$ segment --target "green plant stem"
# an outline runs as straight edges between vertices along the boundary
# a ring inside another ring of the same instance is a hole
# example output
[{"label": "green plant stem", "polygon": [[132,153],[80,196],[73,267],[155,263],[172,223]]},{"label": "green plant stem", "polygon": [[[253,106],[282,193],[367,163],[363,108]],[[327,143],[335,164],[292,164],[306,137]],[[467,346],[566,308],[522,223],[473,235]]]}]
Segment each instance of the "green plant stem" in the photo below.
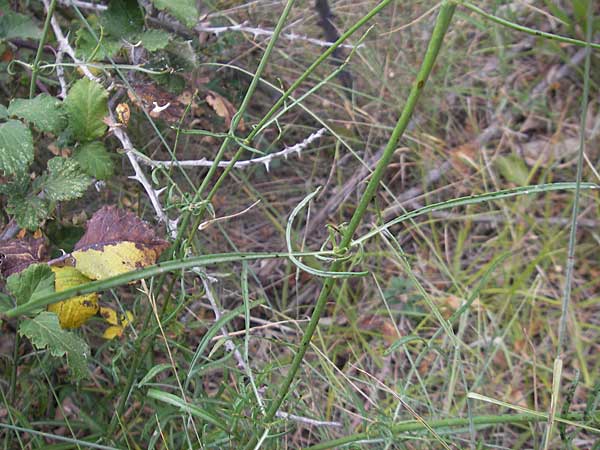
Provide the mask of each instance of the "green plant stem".
[{"label": "green plant stem", "polygon": [[[435,429],[466,427],[471,425],[480,426],[503,424],[535,423],[546,421],[548,417],[524,413],[522,414],[485,415],[469,418],[459,418],[432,420],[425,421],[429,426]],[[341,446],[368,439],[385,439],[375,432],[364,432],[347,436],[308,447],[304,450],[323,450],[333,448],[338,448]],[[419,421],[414,420],[395,424],[385,428],[389,432],[395,435],[402,433],[415,432],[425,430],[425,424]],[[583,414],[572,414],[563,418],[574,421],[579,421],[583,419]]]},{"label": "green plant stem", "polygon": [[[237,112],[232,119],[230,126],[230,134],[235,132],[250,102],[280,34],[286,22],[295,0],[288,0],[275,28],[272,36],[263,54],[251,83]],[[142,339],[136,343],[137,353],[129,369],[126,384],[112,421],[108,429],[107,436],[110,437],[114,432],[118,423],[118,419],[123,413],[135,379],[135,375],[144,355],[153,345],[156,333],[152,333],[144,351],[142,351]],[[214,164],[210,167],[201,184],[195,193],[191,202],[193,204],[199,201],[202,195],[218,168],[218,164],[223,158],[231,139],[229,134],[224,140],[214,159]],[[188,210],[183,216],[179,230],[173,246],[173,255],[178,251],[192,216],[192,211]],[[162,317],[167,310],[174,285],[172,281],[165,296],[160,315]],[[143,324],[145,330],[149,326],[152,316],[152,311],[148,311]],[[201,217],[206,207],[206,203],[202,203],[197,215]],[[162,286],[166,278],[166,274],[158,280],[157,287]],[[190,232],[189,240],[193,238],[197,225]]]},{"label": "green plant stem", "polygon": [[557,351],[557,358],[561,357],[564,350],[566,329],[572,284],[572,278],[575,262],[575,252],[580,198],[582,183],[583,164],[586,136],[586,132],[587,114],[590,84],[591,46],[590,42],[592,35],[592,2],[590,1],[588,5],[588,13],[586,37],[587,42],[584,67],[584,82],[582,104],[579,147],[578,154],[576,177],[576,186],[574,194],[574,201],[572,210],[566,267],[565,280],[565,285],[563,293],[561,316],[559,327]]},{"label": "green plant stem", "polygon": [[[191,202],[192,204],[199,201],[204,191],[212,179],[218,168],[218,163],[222,160],[226,150],[232,139],[231,134],[235,133],[244,113],[248,107],[269,59],[271,53],[277,41],[293,5],[296,0],[288,0],[275,29],[272,37],[267,46],[254,75],[243,100],[237,112],[232,118],[230,128],[230,134],[223,141],[214,159],[214,163],[209,169],[200,186],[196,191],[194,196]],[[187,213],[182,220],[181,229],[183,234],[188,225],[192,215],[191,213]],[[200,207],[197,215],[200,219],[206,207],[204,202]],[[198,226],[194,226],[190,232],[189,238],[192,238]]]},{"label": "green plant stem", "polygon": [[[245,145],[251,145],[252,141],[262,130],[290,96],[327,58],[333,54],[336,49],[391,2],[391,0],[385,0],[381,2],[341,35],[340,38],[329,47],[305,70],[301,76],[297,78],[268,111],[244,140]],[[244,147],[239,147],[235,154],[231,159],[231,164],[227,166],[214,185],[207,197],[207,203],[211,200],[219,188],[244,152]],[[191,230],[192,236],[198,227],[203,216],[199,213],[198,218]]]},{"label": "green plant stem", "polygon": [[32,71],[31,76],[29,94],[29,98],[33,98],[35,91],[36,82],[39,69],[39,65],[43,52],[43,48],[46,42],[47,37],[51,21],[56,6],[57,0],[51,0],[47,13],[43,28],[35,58],[31,71]]},{"label": "green plant stem", "polygon": [[[17,392],[17,380],[19,364],[19,350],[21,337],[18,331],[20,321],[17,319],[15,326],[17,332],[15,333],[13,346],[13,363],[10,372],[10,379],[9,390],[8,395],[9,405],[15,405],[16,398]],[[11,433],[7,435],[7,448],[10,448],[14,435]]]},{"label": "green plant stem", "polygon": [[[455,3],[451,1],[444,1],[440,9],[421,67],[413,84],[407,101],[381,157],[371,177],[357,208],[352,217],[349,224],[344,230],[340,246],[342,252],[347,248],[352,240],[353,236],[378,188],[380,182],[397,146],[398,142],[408,125],[416,105],[432,69],[442,44],[456,7]],[[268,424],[272,421],[288,393],[290,387],[299,369],[335,282],[334,278],[327,278],[324,283],[311,317],[285,379],[279,387],[277,396],[269,406],[265,415],[262,419],[263,423]],[[254,447],[257,442],[257,435],[262,434],[262,429],[258,431],[244,448],[248,450]],[[339,271],[342,267],[343,261],[338,260],[333,263],[331,271]]]},{"label": "green plant stem", "polygon": [[493,15],[466,1],[461,1],[460,4],[466,8],[494,22],[512,29],[535,36],[560,42],[585,47],[589,46],[600,51],[600,43],[592,43],[545,32],[520,25]]}]

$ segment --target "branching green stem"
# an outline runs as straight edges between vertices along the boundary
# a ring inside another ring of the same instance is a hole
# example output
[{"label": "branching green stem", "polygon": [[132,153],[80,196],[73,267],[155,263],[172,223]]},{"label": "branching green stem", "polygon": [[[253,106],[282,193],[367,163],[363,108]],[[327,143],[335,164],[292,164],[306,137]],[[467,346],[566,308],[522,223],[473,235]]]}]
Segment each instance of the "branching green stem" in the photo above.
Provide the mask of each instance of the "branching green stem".
[{"label": "branching green stem", "polygon": [[[286,22],[295,0],[288,0],[275,28],[272,36],[259,63],[256,73],[237,112],[232,119],[230,127],[230,134],[236,130],[250,102],[280,34]],[[150,340],[145,350],[141,350],[141,343],[136,343],[138,350],[132,364],[129,369],[125,389],[118,404],[114,418],[109,428],[107,436],[111,436],[117,425],[119,416],[123,413],[135,379],[135,375],[147,350],[152,348],[156,333],[152,333],[149,338]],[[218,168],[218,164],[223,158],[232,137],[228,136],[224,140],[214,159],[214,163],[209,170],[193,197],[192,204],[197,202],[201,199],[202,195]],[[173,257],[178,250],[182,242],[192,216],[192,211],[188,210],[183,216],[179,230],[173,246]],[[174,284],[174,280],[168,288],[161,311],[161,317],[167,309]],[[149,326],[152,315],[149,311],[144,321],[144,330]],[[158,281],[157,286],[162,286],[167,277],[163,274]],[[204,202],[200,207],[199,216],[203,214],[206,207]],[[197,229],[197,224],[190,233],[190,239]]]},{"label": "branching green stem", "polygon": [[[439,12],[431,38],[420,69],[413,84],[407,101],[381,157],[371,177],[359,204],[343,234],[340,246],[342,250],[348,247],[356,230],[360,224],[365,213],[378,188],[379,184],[396,149],[397,144],[407,127],[416,105],[433,67],[456,7],[454,1],[444,1]],[[303,359],[317,326],[335,282],[335,278],[328,278],[324,283],[308,325],[294,357],[285,379],[279,387],[277,396],[269,406],[262,423],[268,424],[272,421],[288,393],[290,387],[297,374]],[[258,437],[263,432],[260,428],[244,448],[248,450],[255,447]],[[342,267],[343,261],[335,261],[331,267],[331,271],[339,271]]]},{"label": "branching green stem", "polygon": [[57,0],[52,0],[48,9],[47,14],[35,58],[33,65],[31,69],[32,73],[31,76],[29,94],[29,98],[33,98],[35,92],[35,88],[38,74],[39,70],[39,65],[43,52],[43,48],[46,42],[47,37],[51,21],[56,6]]}]

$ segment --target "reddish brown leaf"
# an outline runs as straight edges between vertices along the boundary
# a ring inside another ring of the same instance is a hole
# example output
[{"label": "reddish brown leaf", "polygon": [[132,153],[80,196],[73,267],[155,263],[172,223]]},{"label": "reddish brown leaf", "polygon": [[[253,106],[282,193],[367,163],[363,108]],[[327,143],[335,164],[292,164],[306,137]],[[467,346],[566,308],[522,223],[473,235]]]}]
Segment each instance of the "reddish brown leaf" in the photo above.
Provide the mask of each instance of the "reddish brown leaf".
[{"label": "reddish brown leaf", "polygon": [[12,274],[20,272],[32,264],[45,260],[47,253],[46,241],[44,237],[36,237],[28,236],[21,239],[13,239],[0,241],[0,271],[5,278]]},{"label": "reddish brown leaf", "polygon": [[155,231],[145,222],[140,219],[132,213],[118,208],[114,206],[105,206],[97,211],[87,223],[85,233],[75,246],[74,251],[91,249],[100,250],[106,245],[113,245],[126,241],[135,243],[138,248],[149,248],[158,255],[169,246],[168,242],[157,237]]},{"label": "reddish brown leaf", "polygon": [[144,84],[137,84],[133,86],[135,93],[128,90],[128,96],[132,103],[146,111],[152,118],[159,118],[171,123],[181,120],[187,108],[191,103],[192,112],[198,107],[193,100],[193,94],[187,91],[178,96],[164,90],[150,83]]}]

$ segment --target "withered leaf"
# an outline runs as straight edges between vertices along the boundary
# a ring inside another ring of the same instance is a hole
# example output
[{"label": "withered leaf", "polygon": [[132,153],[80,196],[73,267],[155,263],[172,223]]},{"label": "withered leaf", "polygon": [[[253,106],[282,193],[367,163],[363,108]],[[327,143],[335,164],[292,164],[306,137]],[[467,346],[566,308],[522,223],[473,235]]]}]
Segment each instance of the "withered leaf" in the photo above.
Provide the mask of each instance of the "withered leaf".
[{"label": "withered leaf", "polygon": [[86,231],[82,238],[75,246],[72,255],[75,261],[75,267],[91,279],[103,279],[154,264],[161,253],[169,246],[168,242],[157,237],[154,230],[146,223],[130,212],[111,206],[105,206],[95,213],[86,225]]},{"label": "withered leaf", "polygon": [[46,240],[43,236],[39,237],[28,236],[20,239],[13,239],[0,241],[0,272],[5,278],[12,274],[20,272],[32,264],[40,262],[46,259],[47,255],[47,249]]},{"label": "withered leaf", "polygon": [[162,119],[169,123],[172,123],[180,121],[191,102],[192,106],[192,113],[197,106],[193,101],[193,95],[186,90],[187,95],[176,95],[161,89],[153,84],[149,83],[147,84],[137,84],[133,86],[134,91],[128,91],[128,96],[131,102],[148,113],[151,117]]},{"label": "withered leaf", "polygon": [[[208,104],[212,107],[218,116],[224,119],[227,127],[229,128],[232,120],[237,111],[231,102],[219,94],[213,91],[209,90],[207,95],[205,99]],[[243,120],[243,118],[238,125],[238,129],[242,131],[246,128]]]}]

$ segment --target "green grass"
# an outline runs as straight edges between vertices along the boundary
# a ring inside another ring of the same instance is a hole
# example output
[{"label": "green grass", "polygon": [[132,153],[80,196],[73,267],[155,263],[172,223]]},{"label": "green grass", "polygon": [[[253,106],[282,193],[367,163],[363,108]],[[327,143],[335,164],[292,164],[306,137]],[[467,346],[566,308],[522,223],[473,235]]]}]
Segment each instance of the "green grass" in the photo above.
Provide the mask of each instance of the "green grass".
[{"label": "green grass", "polygon": [[[445,2],[432,11],[433,1],[389,2],[378,12],[376,1],[331,3],[340,32],[355,30],[339,41],[364,44],[350,53],[344,67],[355,78],[352,92],[344,91],[323,49],[306,42],[220,35],[195,75],[208,78],[239,110],[228,135],[205,136],[229,131],[198,95],[202,113],[181,123],[202,133],[181,133],[141,116],[128,130],[138,151],[156,160],[183,159],[237,160],[254,157],[244,146],[275,153],[325,126],[327,135],[297,155],[244,169],[154,169],[152,176],[169,189],[160,198],[170,217],[181,219],[171,252],[156,266],[47,296],[8,312],[13,318],[77,293],[101,291],[103,301],[134,312],[135,319],[118,341],[102,341],[103,322],[95,319],[78,331],[90,345],[92,377],[74,386],[61,362],[18,341],[8,325],[0,351],[0,444],[5,448],[281,448],[366,448],[389,449],[468,448],[592,448],[599,439],[599,343],[598,180],[594,168],[600,157],[591,137],[586,148],[587,165],[581,152],[538,160],[550,143],[578,137],[598,124],[598,50],[590,47],[586,63],[536,97],[531,92],[551,71],[561,69],[592,35],[578,23],[566,24],[553,19],[544,1],[512,10],[509,4],[486,2],[476,5]],[[321,38],[312,2],[289,2],[289,18],[279,4],[236,8],[240,2],[218,2],[213,6],[226,18]],[[123,158],[123,167],[101,194],[89,194],[88,207],[117,203],[152,221],[154,212]],[[354,188],[334,206],[332,214],[307,233],[306,226],[349,179]],[[236,214],[260,200],[251,210],[198,231],[198,225],[209,218]],[[382,149],[380,162],[370,165],[370,176],[357,177],[360,168]],[[68,222],[85,204],[66,206],[58,218]],[[453,163],[434,182],[425,181],[427,174],[449,162]],[[118,79],[121,61],[108,61],[106,75]],[[421,188],[417,198],[398,202],[410,188]],[[477,140],[493,126],[499,130],[483,143]],[[540,142],[527,156],[523,149],[530,142]],[[247,131],[235,131],[242,114]],[[437,19],[436,39],[426,52]],[[71,16],[78,20],[89,16],[84,10]]]}]

